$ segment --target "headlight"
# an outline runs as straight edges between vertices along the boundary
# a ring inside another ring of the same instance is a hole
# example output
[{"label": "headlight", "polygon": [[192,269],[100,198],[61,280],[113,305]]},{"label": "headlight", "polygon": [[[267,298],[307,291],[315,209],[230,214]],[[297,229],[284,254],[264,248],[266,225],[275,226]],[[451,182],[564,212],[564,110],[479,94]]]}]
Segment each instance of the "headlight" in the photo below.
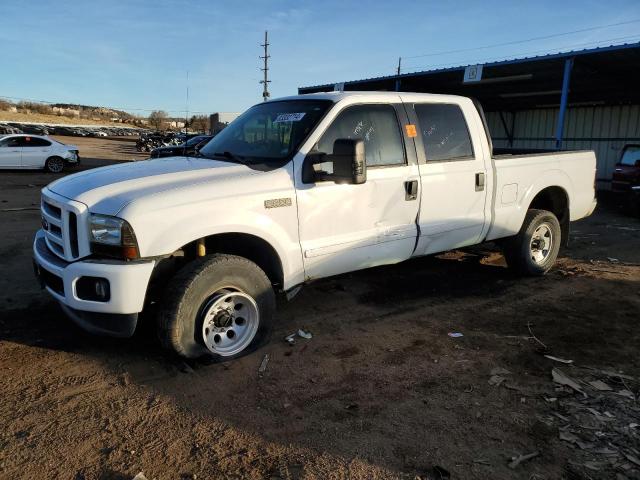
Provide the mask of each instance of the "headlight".
[{"label": "headlight", "polygon": [[134,232],[130,225],[124,220],[117,217],[95,214],[91,214],[89,222],[89,232],[91,243],[91,249],[93,253],[101,254],[118,258],[129,259],[134,259],[139,258],[137,242]]}]

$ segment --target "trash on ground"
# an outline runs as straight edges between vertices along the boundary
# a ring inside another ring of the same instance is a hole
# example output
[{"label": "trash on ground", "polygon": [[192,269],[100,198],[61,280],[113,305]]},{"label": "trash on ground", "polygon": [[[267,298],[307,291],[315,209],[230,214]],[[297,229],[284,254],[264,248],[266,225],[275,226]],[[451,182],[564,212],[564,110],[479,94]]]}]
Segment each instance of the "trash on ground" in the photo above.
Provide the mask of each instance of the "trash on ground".
[{"label": "trash on ground", "polygon": [[562,385],[567,386],[580,393],[587,399],[588,396],[575,381],[558,369],[554,368],[552,370],[552,377],[554,382]]},{"label": "trash on ground", "polygon": [[607,260],[612,263],[618,263],[619,261],[619,259],[611,257],[607,257]]},{"label": "trash on ground", "polygon": [[285,341],[290,345],[294,345],[295,343],[295,336],[297,335],[297,331],[296,333],[293,333],[285,337]]},{"label": "trash on ground", "polygon": [[313,335],[309,332],[304,331],[303,329],[299,329],[297,333],[298,336],[305,339],[311,339]]},{"label": "trash on ground", "polygon": [[132,480],[147,480],[147,479],[143,472],[140,472],[134,476]]},{"label": "trash on ground", "polygon": [[509,468],[514,469],[518,467],[521,463],[527,461],[536,457],[540,455],[540,451],[536,451],[529,454],[524,455],[520,455],[517,457],[512,457],[512,461],[508,464]]},{"label": "trash on ground", "polygon": [[589,384],[590,385],[594,388],[599,391],[611,391],[613,390],[610,386],[603,382],[599,380],[594,380],[596,381],[590,381]]},{"label": "trash on ground", "polygon": [[566,364],[572,364],[573,362],[573,360],[561,359],[563,358],[556,357],[549,355],[544,355],[544,357],[554,361]]},{"label": "trash on ground", "polygon": [[258,370],[259,374],[263,374],[266,371],[267,365],[269,361],[269,354],[265,354],[262,360]]},{"label": "trash on ground", "polygon": [[448,335],[449,337],[454,338],[459,338],[465,336],[462,333],[458,332],[449,332]]},{"label": "trash on ground", "polygon": [[492,375],[488,381],[489,385],[496,386],[500,386],[506,379],[506,378],[499,375]]},{"label": "trash on ground", "polygon": [[630,391],[625,389],[617,392],[614,392],[618,395],[628,398],[632,400],[635,400],[635,395]]},{"label": "trash on ground", "polygon": [[570,443],[574,443],[578,441],[578,437],[574,434],[570,432],[562,431],[559,434],[560,441],[561,440],[566,441]]},{"label": "trash on ground", "polygon": [[500,367],[496,367],[491,370],[491,375],[508,375],[512,373],[508,370],[504,368]]},{"label": "trash on ground", "polygon": [[628,460],[637,465],[640,466],[640,459],[637,457],[633,455],[625,453],[625,456]]}]

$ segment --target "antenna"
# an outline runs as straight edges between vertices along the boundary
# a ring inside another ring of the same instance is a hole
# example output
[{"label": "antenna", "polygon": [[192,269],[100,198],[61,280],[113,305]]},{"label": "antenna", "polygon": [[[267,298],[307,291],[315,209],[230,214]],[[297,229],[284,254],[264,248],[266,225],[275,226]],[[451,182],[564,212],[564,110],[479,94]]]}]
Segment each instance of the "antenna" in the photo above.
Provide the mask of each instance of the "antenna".
[{"label": "antenna", "polygon": [[263,100],[267,101],[270,96],[268,89],[268,85],[271,81],[268,78],[268,60],[270,57],[268,54],[268,46],[270,45],[268,42],[268,31],[265,31],[264,44],[259,45],[264,47],[264,56],[258,57],[264,60],[264,68],[261,68],[264,74],[264,79],[259,82],[259,83],[264,85],[263,90]]}]

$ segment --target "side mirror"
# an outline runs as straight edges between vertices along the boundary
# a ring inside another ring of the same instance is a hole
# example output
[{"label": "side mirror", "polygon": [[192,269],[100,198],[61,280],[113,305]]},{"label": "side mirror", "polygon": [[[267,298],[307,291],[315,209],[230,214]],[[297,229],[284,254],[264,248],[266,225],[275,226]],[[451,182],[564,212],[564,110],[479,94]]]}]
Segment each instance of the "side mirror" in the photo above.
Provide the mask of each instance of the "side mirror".
[{"label": "side mirror", "polygon": [[[310,153],[305,160],[303,167],[302,177],[303,183],[314,183],[318,181],[332,181],[339,184],[362,184],[366,182],[366,163],[364,141],[360,139],[337,139],[334,143],[332,154],[316,153]],[[332,172],[328,172],[314,169],[314,165],[324,164],[327,163],[332,163]]]}]

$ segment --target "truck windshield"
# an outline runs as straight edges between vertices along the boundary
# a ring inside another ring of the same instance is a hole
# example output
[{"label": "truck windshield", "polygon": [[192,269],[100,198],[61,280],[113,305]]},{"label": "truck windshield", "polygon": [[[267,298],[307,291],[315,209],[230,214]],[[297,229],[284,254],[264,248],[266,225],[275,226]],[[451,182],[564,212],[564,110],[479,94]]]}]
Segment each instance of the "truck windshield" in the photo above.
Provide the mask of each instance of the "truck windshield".
[{"label": "truck windshield", "polygon": [[310,133],[333,103],[327,100],[286,100],[259,104],[252,107],[235,120],[210,141],[207,145],[200,150],[200,155],[208,158],[223,159],[245,163],[289,160],[295,153],[302,142]]},{"label": "truck windshield", "polygon": [[640,161],[640,146],[627,146],[625,149],[621,159],[620,164],[630,166],[635,166],[638,161]]}]

